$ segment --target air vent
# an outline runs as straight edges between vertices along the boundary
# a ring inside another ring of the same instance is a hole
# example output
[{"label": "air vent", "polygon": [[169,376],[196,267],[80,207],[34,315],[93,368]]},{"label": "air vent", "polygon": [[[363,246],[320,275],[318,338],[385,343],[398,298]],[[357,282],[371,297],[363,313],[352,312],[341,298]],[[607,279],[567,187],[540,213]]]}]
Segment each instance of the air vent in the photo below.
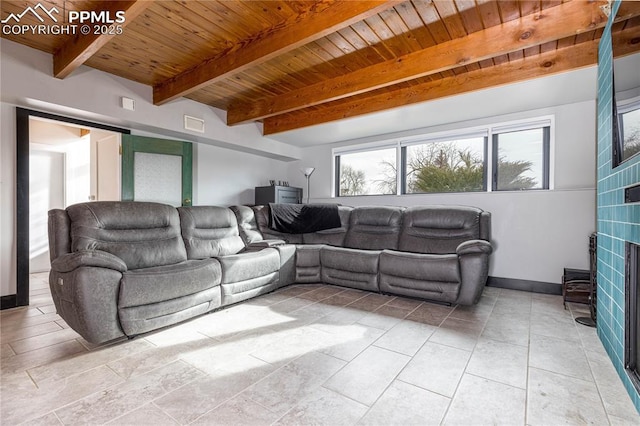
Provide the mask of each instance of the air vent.
[{"label": "air vent", "polygon": [[625,203],[631,203],[640,202],[640,184],[625,188],[624,192],[625,194]]},{"label": "air vent", "polygon": [[204,120],[186,115],[184,115],[184,128],[187,130],[196,131],[194,132],[204,133],[205,129],[204,124]]}]

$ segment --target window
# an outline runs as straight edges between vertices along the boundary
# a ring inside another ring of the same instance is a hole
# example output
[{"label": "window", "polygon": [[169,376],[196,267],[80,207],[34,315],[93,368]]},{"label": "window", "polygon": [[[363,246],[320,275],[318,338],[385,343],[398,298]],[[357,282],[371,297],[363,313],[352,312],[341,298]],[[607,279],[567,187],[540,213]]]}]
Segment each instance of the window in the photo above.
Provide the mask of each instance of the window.
[{"label": "window", "polygon": [[634,156],[640,152],[640,99],[637,99],[624,105],[619,105],[617,109],[617,114],[620,137],[620,143],[621,163]]},{"label": "window", "polygon": [[[347,147],[334,150],[335,172],[335,195],[339,197],[367,195],[447,193],[537,190],[550,188],[552,117],[548,116],[530,120],[456,130],[419,136],[408,139],[382,142],[376,147]],[[629,115],[621,119],[621,127],[624,119],[624,131],[632,135],[637,153],[640,149],[640,110],[636,107],[635,111],[626,111]]]},{"label": "window", "polygon": [[397,194],[397,171],[396,146],[388,148],[339,154],[335,156],[336,184],[336,196],[343,196]]},{"label": "window", "polygon": [[509,191],[518,190],[549,189],[549,160],[550,126],[501,132],[493,134],[493,191],[499,191],[504,190]]},{"label": "window", "polygon": [[479,136],[456,138],[450,138],[446,140],[439,140],[405,146],[403,150],[404,179],[403,184],[404,193],[472,192],[485,190],[485,157],[487,138],[486,136]]}]

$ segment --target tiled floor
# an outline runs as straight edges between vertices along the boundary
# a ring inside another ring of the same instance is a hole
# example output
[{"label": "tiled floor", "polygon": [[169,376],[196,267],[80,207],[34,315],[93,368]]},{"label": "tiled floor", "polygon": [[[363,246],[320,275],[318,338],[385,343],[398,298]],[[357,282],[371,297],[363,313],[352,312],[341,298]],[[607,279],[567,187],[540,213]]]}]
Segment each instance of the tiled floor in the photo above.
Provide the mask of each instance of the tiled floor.
[{"label": "tiled floor", "polygon": [[418,425],[441,424],[475,425],[640,424],[640,420],[593,329],[576,324],[571,315],[586,315],[582,304],[563,310],[561,297],[487,288],[479,304],[471,308],[444,306],[323,285],[292,286],[162,331],[100,347],[84,342],[55,313],[44,274],[32,276],[32,306],[0,313],[1,338],[1,424],[149,424],[296,425],[305,424]]}]

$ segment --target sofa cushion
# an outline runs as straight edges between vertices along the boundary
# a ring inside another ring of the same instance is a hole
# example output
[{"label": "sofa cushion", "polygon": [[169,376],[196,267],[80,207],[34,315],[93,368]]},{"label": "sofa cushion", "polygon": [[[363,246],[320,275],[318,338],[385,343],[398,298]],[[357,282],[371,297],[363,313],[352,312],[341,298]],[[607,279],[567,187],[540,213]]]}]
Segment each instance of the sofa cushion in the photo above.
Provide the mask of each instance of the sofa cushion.
[{"label": "sofa cushion", "polygon": [[370,207],[360,207],[353,210],[350,215],[350,221],[348,230],[345,237],[344,246],[350,248],[378,250],[385,249],[396,249],[398,246],[398,239],[402,218],[402,208],[398,207],[382,206],[374,206]]},{"label": "sofa cushion", "polygon": [[376,250],[364,250],[327,246],[323,246],[320,251],[321,271],[322,283],[337,285],[372,291],[378,291],[378,259],[381,251]]},{"label": "sofa cushion", "polygon": [[222,275],[222,283],[230,283],[243,281],[267,275],[278,271],[280,264],[279,252],[274,248],[268,248],[260,251],[252,251],[234,255],[223,256],[218,258],[221,265]]},{"label": "sofa cushion", "polygon": [[302,243],[302,234],[294,234],[282,233],[274,230],[269,227],[269,213],[268,206],[262,205],[250,207],[253,209],[258,227],[264,239],[280,239],[291,244],[298,244]]},{"label": "sofa cushion", "polygon": [[129,270],[174,264],[186,261],[187,256],[180,230],[180,222],[177,210],[173,206],[148,202],[117,202],[101,202],[83,203],[70,206],[66,209],[71,222],[71,250],[102,250],[118,257],[124,261]]},{"label": "sofa cushion", "polygon": [[460,289],[460,275],[458,259],[456,254],[449,255],[443,254],[439,255],[411,253],[385,250],[381,253],[379,262],[380,280],[380,291],[397,294],[454,303],[457,297]]},{"label": "sofa cushion", "polygon": [[244,247],[244,242],[240,236],[236,217],[232,210],[224,207],[208,206],[196,206],[192,207],[178,207],[183,238],[189,259],[202,259],[239,253]]},{"label": "sofa cushion", "polygon": [[403,219],[398,248],[401,251],[437,254],[455,253],[459,244],[465,241],[480,238],[480,217],[482,210],[473,207],[455,206],[421,206],[408,208],[403,213]]},{"label": "sofa cushion", "polygon": [[352,207],[344,206],[338,206],[338,213],[340,218],[341,226],[337,228],[328,229],[310,233],[303,234],[302,239],[304,244],[327,244],[337,246],[341,246],[343,245],[346,233],[349,223],[350,216],[353,209]]},{"label": "sofa cushion", "polygon": [[118,304],[119,308],[146,305],[170,300],[196,293],[220,285],[221,279],[221,271],[219,262],[213,258],[203,260],[191,260],[178,264],[127,271],[123,273]]},{"label": "sofa cushion", "polygon": [[322,281],[321,276],[321,269],[320,252],[323,246],[322,244],[304,244],[296,246],[296,274],[295,281],[299,283],[318,283]]},{"label": "sofa cushion", "polygon": [[239,205],[240,206],[231,206],[230,208],[235,214],[238,225],[240,237],[241,237],[246,245],[248,245],[252,243],[264,239],[259,229],[253,209],[251,207]]}]

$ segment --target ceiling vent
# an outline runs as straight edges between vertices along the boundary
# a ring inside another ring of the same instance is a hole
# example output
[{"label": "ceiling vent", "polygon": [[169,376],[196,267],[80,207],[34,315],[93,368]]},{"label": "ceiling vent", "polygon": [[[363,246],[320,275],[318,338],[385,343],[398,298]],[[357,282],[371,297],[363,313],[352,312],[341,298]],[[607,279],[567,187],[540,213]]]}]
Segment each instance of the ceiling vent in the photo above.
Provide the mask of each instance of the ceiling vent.
[{"label": "ceiling vent", "polygon": [[205,124],[204,120],[186,115],[184,115],[184,128],[187,130],[193,131],[201,133],[204,133],[205,129],[204,124],[205,126]]}]

